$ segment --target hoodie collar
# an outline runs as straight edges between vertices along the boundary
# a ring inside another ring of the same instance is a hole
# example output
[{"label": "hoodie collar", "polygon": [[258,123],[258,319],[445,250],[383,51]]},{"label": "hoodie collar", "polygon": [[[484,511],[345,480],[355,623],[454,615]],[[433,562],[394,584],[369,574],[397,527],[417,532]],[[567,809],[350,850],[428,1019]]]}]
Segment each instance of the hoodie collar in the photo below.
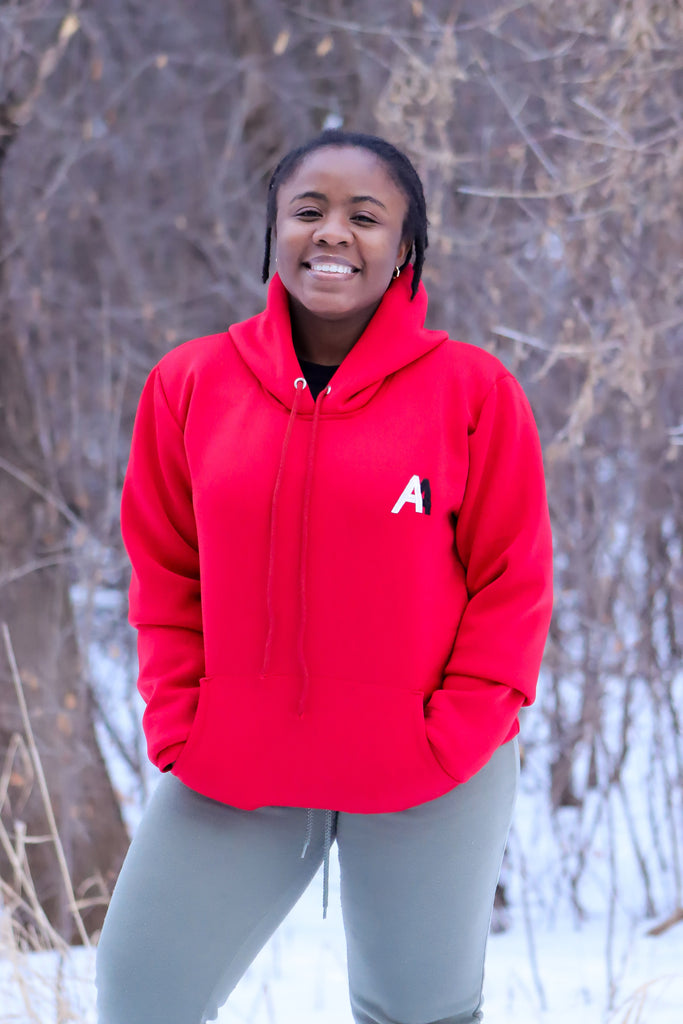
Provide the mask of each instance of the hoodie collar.
[{"label": "hoodie collar", "polygon": [[[406,268],[399,278],[391,283],[368,326],[335,373],[333,387],[324,404],[323,416],[336,415],[354,411],[364,405],[372,398],[387,376],[403,368],[447,340],[447,332],[425,330],[424,325],[428,302],[426,290],[421,282],[414,300],[409,300],[413,268]],[[232,326],[229,333],[242,358],[269,393],[291,411],[295,393],[292,382],[302,374],[292,341],[288,295],[277,273],[270,282],[265,310],[257,316]],[[300,414],[313,415],[314,405],[310,392],[307,388],[301,397]]]}]

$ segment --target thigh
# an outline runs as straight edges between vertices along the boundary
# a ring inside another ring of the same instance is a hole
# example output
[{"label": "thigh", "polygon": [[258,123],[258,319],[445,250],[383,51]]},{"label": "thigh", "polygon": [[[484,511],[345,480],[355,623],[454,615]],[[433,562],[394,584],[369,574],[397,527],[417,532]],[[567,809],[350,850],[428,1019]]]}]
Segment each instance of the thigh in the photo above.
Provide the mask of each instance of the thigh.
[{"label": "thigh", "polygon": [[351,1003],[356,1024],[424,1024],[440,1021],[456,1024],[479,1020],[485,949],[496,886],[515,799],[519,767],[517,741],[504,744],[475,777],[440,798],[402,812],[370,815],[339,814],[337,825],[343,917],[346,932]]},{"label": "thigh", "polygon": [[306,809],[266,807],[253,811],[241,811],[201,796],[170,775],[162,778],[138,828],[113,893],[97,951],[98,1024],[198,1024],[212,1018],[241,976],[314,875],[322,859],[322,829],[317,822],[306,858],[301,856],[306,829]]}]

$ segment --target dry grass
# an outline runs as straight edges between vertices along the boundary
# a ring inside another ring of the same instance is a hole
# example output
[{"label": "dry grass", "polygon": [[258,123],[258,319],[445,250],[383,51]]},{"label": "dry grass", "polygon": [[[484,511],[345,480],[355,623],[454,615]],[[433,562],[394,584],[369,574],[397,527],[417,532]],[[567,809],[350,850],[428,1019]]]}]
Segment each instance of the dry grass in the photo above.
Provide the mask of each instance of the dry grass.
[{"label": "dry grass", "polygon": [[657,1002],[667,988],[681,979],[676,976],[668,974],[648,980],[636,988],[632,994],[617,1008],[609,1019],[608,1024],[647,1024],[654,1019],[652,1014]]},{"label": "dry grass", "polygon": [[[60,838],[39,753],[34,739],[9,631],[3,622],[2,634],[22,716],[24,735],[15,734],[11,739],[0,777],[0,844],[12,875],[11,879],[0,878],[0,1024],[53,1024],[86,1024],[93,1016],[87,1012],[87,1003],[92,1001],[86,992],[91,986],[92,957],[87,949],[91,944],[81,916]],[[72,915],[85,950],[73,951],[49,921],[40,903],[26,853],[28,845],[47,842],[54,848]],[[46,836],[29,836],[19,814],[20,808],[13,809],[9,799],[9,787],[13,771],[19,767],[39,787],[49,828]]]}]

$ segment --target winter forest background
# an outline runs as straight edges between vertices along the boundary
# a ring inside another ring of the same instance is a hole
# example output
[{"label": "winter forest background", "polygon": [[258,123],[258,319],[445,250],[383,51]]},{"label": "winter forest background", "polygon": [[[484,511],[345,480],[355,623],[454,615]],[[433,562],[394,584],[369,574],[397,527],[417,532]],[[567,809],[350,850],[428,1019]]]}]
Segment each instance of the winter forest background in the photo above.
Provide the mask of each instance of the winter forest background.
[{"label": "winter forest background", "polygon": [[[26,953],[94,943],[129,837],[155,777],[146,762],[135,683],[134,635],[125,622],[128,569],[119,535],[118,504],[136,404],[147,372],[164,351],[190,337],[218,331],[262,308],[265,290],[260,281],[266,182],[281,154],[325,125],[377,132],[407,150],[425,181],[431,225],[424,279],[430,296],[429,324],[495,352],[522,381],[534,408],[544,448],[556,553],[556,606],[536,707],[524,716],[522,792],[499,889],[494,928],[520,935],[540,1013],[548,994],[537,937],[555,920],[576,931],[598,920],[605,1013],[615,1013],[630,989],[624,984],[630,937],[654,930],[650,943],[663,942],[683,929],[683,599],[683,6],[680,0],[289,0],[169,0],[161,5],[134,0],[0,0],[0,674],[0,957],[21,973],[23,1020],[41,1020],[26,974]],[[63,992],[50,1020],[76,1020]],[[630,1002],[615,1021],[652,1021]]]}]

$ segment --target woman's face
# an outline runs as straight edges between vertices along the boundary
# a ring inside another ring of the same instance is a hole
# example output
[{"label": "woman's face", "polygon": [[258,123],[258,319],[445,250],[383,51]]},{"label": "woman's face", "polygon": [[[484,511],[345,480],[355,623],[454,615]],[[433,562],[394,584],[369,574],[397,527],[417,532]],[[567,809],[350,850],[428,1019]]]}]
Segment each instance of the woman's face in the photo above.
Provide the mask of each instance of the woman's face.
[{"label": "woman's face", "polygon": [[367,149],[350,147],[323,147],[312,152],[278,191],[275,236],[278,273],[293,302],[318,318],[326,320],[359,319],[373,314],[390,282],[395,266],[401,264],[409,251],[411,242],[403,238],[403,226],[408,204],[403,193],[390,176],[383,162]]}]

